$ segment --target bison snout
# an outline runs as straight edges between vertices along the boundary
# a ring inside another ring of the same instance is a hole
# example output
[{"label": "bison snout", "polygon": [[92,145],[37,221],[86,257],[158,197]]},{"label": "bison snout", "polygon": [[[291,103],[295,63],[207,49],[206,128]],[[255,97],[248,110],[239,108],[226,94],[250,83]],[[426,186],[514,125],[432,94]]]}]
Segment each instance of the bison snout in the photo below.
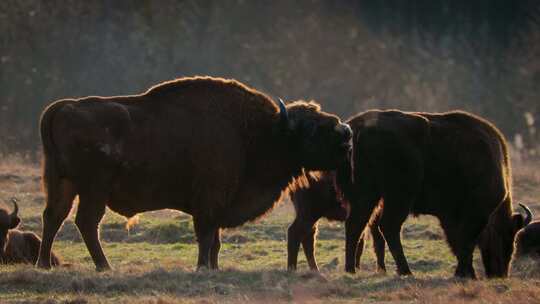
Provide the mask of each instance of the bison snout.
[{"label": "bison snout", "polygon": [[350,140],[351,140],[352,136],[353,133],[351,128],[348,124],[344,123],[339,123],[341,124],[336,125],[335,130],[340,133],[343,137],[344,141],[347,142]]}]

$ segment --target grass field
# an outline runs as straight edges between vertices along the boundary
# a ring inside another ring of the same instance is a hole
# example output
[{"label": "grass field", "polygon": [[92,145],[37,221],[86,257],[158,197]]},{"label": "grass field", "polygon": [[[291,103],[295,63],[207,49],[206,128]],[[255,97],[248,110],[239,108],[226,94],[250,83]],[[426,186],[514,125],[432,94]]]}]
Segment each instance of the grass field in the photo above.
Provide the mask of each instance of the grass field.
[{"label": "grass field", "polygon": [[[257,302],[266,303],[289,302],[327,302],[460,303],[540,303],[540,266],[533,261],[527,260],[514,265],[511,278],[503,280],[484,280],[479,254],[475,251],[475,265],[480,281],[457,280],[452,277],[455,263],[436,220],[431,217],[408,218],[403,231],[404,246],[414,277],[399,278],[394,273],[394,262],[387,251],[387,275],[375,273],[374,254],[368,249],[362,258],[362,270],[355,275],[346,274],[343,270],[344,246],[343,223],[321,222],[316,254],[321,269],[320,273],[309,272],[302,253],[300,255],[299,272],[293,273],[286,272],[286,230],[295,215],[290,202],[284,202],[263,219],[237,229],[225,231],[220,260],[222,270],[196,272],[194,268],[197,253],[191,218],[184,214],[170,210],[141,214],[139,223],[127,232],[125,219],[108,211],[101,227],[101,236],[105,251],[115,270],[96,274],[90,257],[73,222],[73,211],[59,233],[54,249],[71,266],[48,271],[36,269],[31,266],[0,266],[0,303],[172,303]],[[20,202],[21,228],[41,233],[41,215],[44,205],[44,197],[39,186],[40,174],[39,166],[19,157],[11,156],[0,159],[0,202],[8,203],[10,197],[17,197]],[[540,163],[531,161],[514,164],[514,198],[528,204],[540,215]]]}]

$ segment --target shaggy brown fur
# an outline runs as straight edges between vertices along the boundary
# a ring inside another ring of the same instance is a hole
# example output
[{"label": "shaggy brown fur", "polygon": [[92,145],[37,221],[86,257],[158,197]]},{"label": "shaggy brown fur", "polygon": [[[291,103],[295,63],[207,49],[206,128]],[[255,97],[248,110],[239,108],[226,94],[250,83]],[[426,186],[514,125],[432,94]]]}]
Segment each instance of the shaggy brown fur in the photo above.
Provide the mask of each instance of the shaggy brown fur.
[{"label": "shaggy brown fur", "polygon": [[[41,242],[40,238],[35,234],[31,232],[26,232],[15,229],[20,224],[20,219],[17,214],[18,209],[16,201],[12,200],[15,207],[13,212],[9,213],[6,209],[0,207],[0,263],[8,264],[21,263],[35,264],[38,258],[39,249]],[[51,257],[52,266],[56,266],[60,265],[60,259],[52,252]]]},{"label": "shaggy brown fur", "polygon": [[410,213],[434,215],[439,219],[451,249],[458,261],[455,276],[475,278],[472,262],[473,252],[476,245],[480,247],[487,277],[507,277],[515,233],[523,226],[523,216],[512,212],[510,164],[505,140],[495,126],[483,119],[465,112],[453,112],[438,114],[372,110],[359,114],[349,121],[354,132],[352,165],[338,169],[337,182],[351,204],[351,213],[346,223],[346,271],[355,272],[355,251],[357,242],[378,200],[384,199],[383,215],[380,221],[381,230],[397,265],[397,272],[402,275],[411,274],[401,243],[400,233],[402,224]]},{"label": "shaggy brown fur", "polygon": [[40,124],[44,153],[44,183],[47,194],[47,205],[43,215],[43,238],[38,266],[46,268],[50,266],[50,251],[55,235],[71,208],[74,197],[79,194],[80,201],[75,223],[79,229],[98,270],[110,269],[98,237],[98,226],[107,206],[112,210],[129,218],[141,212],[167,208],[179,210],[192,215],[199,248],[198,267],[217,268],[221,228],[234,227],[261,216],[270,210],[290,181],[302,174],[303,169],[332,169],[346,160],[352,131],[335,116],[321,111],[316,103],[297,102],[278,108],[269,97],[236,81],[209,77],[195,77],[178,79],[157,85],[142,95],[110,97],[88,97],[76,100],[70,99],[55,102],[43,112]]},{"label": "shaggy brown fur", "polygon": [[[325,171],[325,172],[315,174],[311,173],[306,175],[306,180],[301,184],[291,188],[289,194],[290,198],[294,205],[296,217],[293,223],[289,226],[287,235],[288,245],[288,270],[296,270],[297,264],[298,253],[301,243],[310,269],[317,271],[318,267],[315,257],[315,246],[317,231],[317,222],[323,217],[329,220],[338,221],[345,221],[347,217],[348,209],[347,203],[339,199],[334,186],[334,172]],[[377,259],[378,270],[384,273],[385,269],[384,256],[385,243],[378,226],[376,218],[369,226],[373,241],[373,246]],[[356,253],[356,267],[359,268],[360,260],[364,246],[364,239],[365,234],[363,234],[359,241]]]}]

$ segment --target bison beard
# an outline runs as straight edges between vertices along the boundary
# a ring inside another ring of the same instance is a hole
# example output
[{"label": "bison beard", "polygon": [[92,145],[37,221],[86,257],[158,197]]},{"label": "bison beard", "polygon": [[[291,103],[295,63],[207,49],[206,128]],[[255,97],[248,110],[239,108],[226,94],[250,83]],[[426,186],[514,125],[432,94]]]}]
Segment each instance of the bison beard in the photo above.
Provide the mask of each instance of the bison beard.
[{"label": "bison beard", "polygon": [[[15,229],[20,224],[20,219],[18,216],[18,206],[16,200],[12,198],[12,202],[14,205],[14,210],[12,213],[8,213],[6,209],[0,208],[0,263],[7,264],[22,263],[35,264],[38,258],[38,254],[41,241],[37,235],[31,232],[25,232]],[[51,257],[52,266],[56,266],[60,265],[60,259],[52,252]]]},{"label": "bison beard", "polygon": [[98,228],[107,206],[112,210],[127,217],[143,212],[167,208],[179,210],[192,215],[199,248],[198,267],[218,268],[218,255],[220,247],[220,229],[237,226],[261,216],[271,209],[289,183],[302,174],[303,169],[333,169],[346,160],[350,146],[351,130],[335,116],[322,112],[316,103],[295,102],[286,106],[280,102],[280,110],[269,97],[236,81],[206,77],[179,79],[157,85],[141,95],[112,97],[89,97],[76,100],[70,99],[58,101],[50,105],[42,115],[40,125],[44,156],[43,182],[47,195],[47,204],[43,214],[43,235],[38,266],[46,268],[50,267],[50,252],[56,233],[72,207],[74,197],[78,195],[80,200],[75,222],[98,270],[110,268],[99,241]]},{"label": "bison beard", "polygon": [[339,187],[351,204],[351,212],[346,224],[346,271],[355,272],[355,252],[357,241],[378,201],[383,198],[384,204],[380,227],[397,266],[397,272],[401,275],[411,274],[401,243],[400,233],[402,224],[409,214],[429,214],[438,218],[445,233],[448,243],[458,261],[455,276],[475,278],[475,272],[472,264],[473,250],[477,244],[480,248],[487,277],[504,277],[508,275],[513,239],[517,230],[523,227],[523,216],[512,212],[511,187],[511,174],[506,143],[501,133],[490,123],[480,118],[464,112],[453,112],[437,114],[371,110],[353,117],[349,122],[354,131],[352,163],[338,169],[336,180]]},{"label": "bison beard", "polygon": [[[298,251],[301,243],[309,266],[311,270],[318,271],[318,267],[315,257],[315,244],[317,232],[317,222],[323,217],[329,220],[340,221],[345,221],[347,217],[347,208],[336,191],[334,183],[334,172],[324,171],[326,172],[311,172],[307,174],[305,179],[300,179],[289,186],[289,195],[295,209],[296,217],[292,224],[289,226],[287,234],[288,264],[288,270],[296,270],[297,266]],[[377,258],[377,268],[379,272],[386,272],[384,259],[385,242],[379,230],[378,223],[380,213],[376,212],[371,222],[370,220],[369,226],[373,241],[373,248]],[[360,260],[364,247],[365,231],[358,243],[355,266],[359,268],[360,264]]]}]

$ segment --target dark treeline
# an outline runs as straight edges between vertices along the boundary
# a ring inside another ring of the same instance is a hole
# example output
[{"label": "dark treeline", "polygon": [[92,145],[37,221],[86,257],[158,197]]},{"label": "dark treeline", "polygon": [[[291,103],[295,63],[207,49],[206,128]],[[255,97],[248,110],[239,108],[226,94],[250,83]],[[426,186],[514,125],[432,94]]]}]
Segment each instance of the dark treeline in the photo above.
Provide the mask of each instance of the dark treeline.
[{"label": "dark treeline", "polygon": [[404,1],[396,0],[366,1],[350,0],[351,4],[356,4],[361,19],[373,30],[385,29],[397,34],[409,33],[419,31],[425,35],[431,35],[436,38],[445,35],[459,36],[466,37],[470,40],[479,39],[486,43],[508,46],[527,38],[527,34],[534,30],[540,21],[540,4],[535,0],[522,0],[518,1],[502,0],[458,0],[454,1],[444,0],[414,0]]},{"label": "dark treeline", "polygon": [[469,1],[447,0],[373,1],[346,0],[334,1],[257,1],[253,0],[203,1],[144,0],[132,1],[0,0],[0,152],[35,151],[39,148],[38,117],[45,105],[58,98],[91,95],[137,94],[157,82],[188,75],[209,75],[235,78],[270,94],[287,99],[316,99],[327,109],[345,117],[369,108],[398,108],[406,110],[437,111],[464,109],[485,116],[495,122],[511,140],[518,133],[531,148],[540,142],[534,128],[540,122],[540,31],[538,27],[538,1],[488,0]]}]

